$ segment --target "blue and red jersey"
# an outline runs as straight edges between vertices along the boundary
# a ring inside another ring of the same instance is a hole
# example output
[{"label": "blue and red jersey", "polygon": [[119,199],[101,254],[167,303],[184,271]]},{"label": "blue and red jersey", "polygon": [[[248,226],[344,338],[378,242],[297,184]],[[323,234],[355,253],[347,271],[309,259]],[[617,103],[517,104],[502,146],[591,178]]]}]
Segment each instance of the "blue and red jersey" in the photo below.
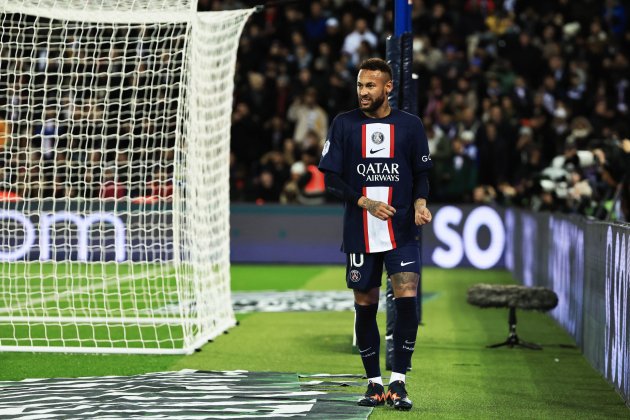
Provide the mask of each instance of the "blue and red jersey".
[{"label": "blue and red jersey", "polygon": [[359,110],[355,109],[337,116],[332,122],[319,165],[320,170],[336,173],[355,190],[370,199],[387,203],[396,209],[395,216],[385,221],[374,217],[355,203],[345,203],[344,226],[342,250],[347,253],[371,253],[387,251],[406,244],[415,239],[417,228],[414,222],[414,180],[426,182],[426,173],[432,166],[426,135],[421,120],[417,117],[403,111],[393,109],[388,116],[378,119],[368,117]]}]

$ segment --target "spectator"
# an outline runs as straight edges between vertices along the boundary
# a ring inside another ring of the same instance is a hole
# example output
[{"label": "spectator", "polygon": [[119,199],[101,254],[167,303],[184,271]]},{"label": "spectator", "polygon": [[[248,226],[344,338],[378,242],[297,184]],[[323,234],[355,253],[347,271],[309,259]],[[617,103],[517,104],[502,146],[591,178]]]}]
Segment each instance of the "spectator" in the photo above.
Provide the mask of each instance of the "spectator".
[{"label": "spectator", "polygon": [[293,137],[300,145],[305,142],[307,133],[312,130],[321,139],[325,139],[328,128],[328,115],[324,110],[317,102],[317,91],[313,88],[308,88],[302,97],[297,98],[291,105],[287,114],[287,118],[295,124],[295,128]]},{"label": "spectator", "polygon": [[324,175],[317,167],[319,154],[317,149],[312,148],[303,153],[302,160],[305,168],[304,172],[298,180],[297,183],[298,188],[297,201],[302,204],[313,205],[319,205],[324,204],[325,200],[326,192],[324,180]]},{"label": "spectator", "polygon": [[538,84],[539,82],[540,69],[542,65],[542,53],[538,47],[532,43],[532,40],[530,34],[526,32],[521,32],[518,36],[518,43],[511,48],[510,55],[510,61],[513,68],[518,69],[521,77],[528,83]]},{"label": "spectator", "polygon": [[149,183],[148,190],[152,198],[159,201],[171,201],[173,193],[173,185],[172,180],[167,171],[166,168],[159,168],[154,175],[153,179]]},{"label": "spectator", "polygon": [[59,193],[56,189],[55,184],[55,163],[57,159],[57,153],[65,148],[65,128],[59,122],[56,109],[51,108],[45,110],[43,121],[40,125],[36,125],[33,132],[34,141],[33,146],[39,148],[41,175],[43,179],[42,192],[44,197],[53,197]]},{"label": "spectator", "polygon": [[377,47],[378,39],[374,33],[369,28],[366,19],[362,18],[358,18],[355,22],[354,31],[350,33],[345,37],[342,49],[342,51],[350,57],[352,65],[356,68],[360,63],[360,56],[359,52],[362,42],[366,42],[368,47],[374,49]]},{"label": "spectator", "polygon": [[286,164],[291,165],[299,159],[299,152],[298,147],[294,139],[290,138],[286,138],[283,143],[282,151],[282,155],[283,159]]},{"label": "spectator", "polygon": [[525,126],[520,129],[516,147],[517,155],[517,165],[515,169],[515,174],[514,179],[515,185],[520,185],[524,187],[529,187],[529,181],[534,179],[539,172],[544,168],[542,159],[542,155],[540,147],[535,141],[533,137],[533,130],[529,127]]},{"label": "spectator", "polygon": [[583,176],[582,169],[572,166],[569,168],[567,201],[567,206],[570,212],[575,213],[585,214],[587,209],[590,205],[593,191],[587,180]]},{"label": "spectator", "polygon": [[334,59],[337,59],[341,53],[343,44],[344,42],[344,38],[340,30],[340,27],[338,19],[334,17],[331,17],[326,20],[326,37],[327,41],[330,45],[332,54]]},{"label": "spectator", "polygon": [[286,121],[279,115],[276,115],[266,121],[263,127],[264,131],[263,139],[263,147],[267,150],[282,150],[284,140],[288,137],[288,130]]},{"label": "spectator", "polygon": [[274,176],[272,172],[268,170],[263,170],[256,181],[252,193],[253,201],[259,204],[278,202],[279,201],[281,192],[280,187],[281,183],[274,180]]},{"label": "spectator", "polygon": [[299,180],[302,178],[306,171],[306,167],[302,161],[299,161],[292,164],[290,171],[290,177],[287,183],[286,183],[280,196],[280,202],[283,204],[299,204],[298,197],[300,188],[298,184]]},{"label": "spectator", "polygon": [[497,203],[496,202],[497,193],[492,186],[484,185],[479,185],[474,188],[473,193],[473,203],[485,205]]},{"label": "spectator", "polygon": [[284,184],[289,178],[290,174],[290,167],[283,154],[278,151],[272,151],[267,153],[261,158],[259,163],[261,172],[268,172],[272,175],[272,179],[279,185],[274,186],[278,193],[281,191]]},{"label": "spectator", "polygon": [[461,139],[457,137],[450,142],[452,150],[449,158],[442,162],[440,167],[436,166],[435,170],[438,174],[437,187],[439,194],[439,199],[445,202],[471,202],[473,191],[477,182],[477,170],[474,162],[465,152],[464,145]]},{"label": "spectator", "polygon": [[127,192],[125,185],[119,181],[116,175],[116,171],[111,167],[104,170],[103,182],[100,188],[99,198],[104,199],[119,199],[124,198]]},{"label": "spectator", "polygon": [[308,17],[306,18],[304,26],[306,36],[311,50],[314,50],[320,42],[326,38],[327,20],[321,5],[320,1],[312,1],[309,8],[310,12]]},{"label": "spectator", "polygon": [[475,117],[475,107],[466,106],[458,115],[457,131],[461,134],[465,132],[469,133],[472,138],[475,138],[479,129],[481,125],[479,120]]},{"label": "spectator", "polygon": [[570,128],[571,130],[566,139],[566,142],[571,143],[575,143],[577,148],[580,150],[585,150],[593,138],[593,129],[591,123],[585,117],[581,116],[576,116],[571,122]]},{"label": "spectator", "polygon": [[497,188],[499,183],[506,181],[508,178],[509,161],[508,163],[509,150],[506,139],[501,137],[495,124],[493,123],[487,123],[478,137],[479,159],[479,182],[484,185],[490,185]]},{"label": "spectator", "polygon": [[434,124],[431,117],[425,117],[424,121],[425,130],[428,141],[429,150],[433,160],[437,162],[448,157],[451,151],[450,141],[442,130],[438,125]]},{"label": "spectator", "polygon": [[521,118],[530,117],[531,115],[531,110],[533,107],[533,96],[528,84],[523,76],[516,76],[514,86],[510,96],[518,114]]},{"label": "spectator", "polygon": [[261,131],[259,126],[254,119],[251,113],[250,108],[245,102],[239,102],[236,106],[232,116],[231,137],[232,141],[231,145],[231,149],[234,153],[238,161],[243,163],[246,167],[251,167],[264,152],[261,142],[257,140]]},{"label": "spectator", "polygon": [[234,202],[246,201],[247,177],[247,171],[243,164],[238,162],[234,152],[230,152],[229,168],[230,178],[230,200]]},{"label": "spectator", "polygon": [[0,119],[0,153],[2,153],[8,141],[10,130],[9,126],[9,122],[1,118]]}]

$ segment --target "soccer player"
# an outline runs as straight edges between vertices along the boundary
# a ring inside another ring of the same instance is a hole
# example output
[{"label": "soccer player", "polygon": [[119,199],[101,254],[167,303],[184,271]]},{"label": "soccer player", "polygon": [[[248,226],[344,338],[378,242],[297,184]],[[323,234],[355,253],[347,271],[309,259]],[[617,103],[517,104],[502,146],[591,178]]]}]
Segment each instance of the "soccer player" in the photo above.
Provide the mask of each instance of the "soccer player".
[{"label": "soccer player", "polygon": [[[416,298],[421,259],[416,237],[418,226],[431,222],[432,216],[427,206],[428,186],[428,172],[432,165],[425,131],[419,118],[403,111],[392,109],[388,101],[388,95],[393,87],[391,67],[382,59],[372,58],[361,63],[357,79],[357,92],[359,108],[339,115],[333,120],[323,150],[319,167],[325,174],[326,187],[329,192],[344,200],[345,206],[342,251],[346,253],[346,285],[354,291],[356,318],[356,334],[359,350],[368,379],[368,390],[358,404],[365,406],[375,406],[387,403],[401,410],[409,410],[413,406],[405,387],[405,377],[414,349],[418,326],[418,319]],[[380,337],[376,320],[383,263],[392,281],[397,315],[394,330],[394,360],[387,395],[384,390],[379,361]]]}]

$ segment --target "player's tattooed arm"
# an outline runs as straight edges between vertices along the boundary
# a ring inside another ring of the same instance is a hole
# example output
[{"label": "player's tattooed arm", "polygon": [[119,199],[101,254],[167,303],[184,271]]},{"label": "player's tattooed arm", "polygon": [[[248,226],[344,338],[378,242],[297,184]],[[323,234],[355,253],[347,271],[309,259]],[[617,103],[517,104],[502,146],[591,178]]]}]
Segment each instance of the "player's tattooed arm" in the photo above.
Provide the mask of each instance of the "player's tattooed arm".
[{"label": "player's tattooed arm", "polygon": [[396,210],[391,206],[386,203],[380,201],[372,200],[364,196],[363,196],[358,200],[357,204],[361,207],[365,209],[372,215],[382,220],[387,220],[395,214]]},{"label": "player's tattooed arm", "polygon": [[430,211],[426,205],[426,199],[422,198],[418,198],[414,203],[415,217],[415,225],[423,225],[429,223],[432,219],[432,215]]}]

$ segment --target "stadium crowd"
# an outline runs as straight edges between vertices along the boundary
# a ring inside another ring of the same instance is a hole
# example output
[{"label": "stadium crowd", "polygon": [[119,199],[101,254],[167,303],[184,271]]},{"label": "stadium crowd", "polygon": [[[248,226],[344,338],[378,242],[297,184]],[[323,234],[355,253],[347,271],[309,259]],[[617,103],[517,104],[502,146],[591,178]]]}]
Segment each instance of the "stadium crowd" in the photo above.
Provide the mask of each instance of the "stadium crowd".
[{"label": "stadium crowd", "polygon": [[[533,209],[585,214],[601,218],[630,220],[630,112],[630,36],[627,1],[571,1],[467,0],[433,1],[413,0],[414,72],[419,75],[419,109],[426,129],[435,166],[431,184],[431,202],[511,203]],[[323,201],[321,182],[313,169],[318,159],[327,124],[339,112],[356,107],[355,68],[365,57],[385,56],[385,42],[393,27],[391,1],[356,0],[352,1],[318,0],[268,8],[253,17],[244,32],[239,50],[232,134],[232,200],[237,201],[317,203]],[[210,7],[224,7],[220,2],[211,2]]]},{"label": "stadium crowd", "polygon": [[45,20],[27,16],[6,15],[3,21],[3,29],[0,35],[0,200],[17,200],[24,198],[52,198],[115,199],[130,198],[137,202],[170,200],[173,192],[173,172],[177,126],[181,51],[182,37],[173,37],[176,29],[166,26],[132,26],[126,33],[127,39],[115,36],[118,29],[104,26],[99,30],[89,30],[80,25],[49,28]]},{"label": "stadium crowd", "polygon": [[[513,204],[537,210],[550,210],[630,221],[630,38],[628,1],[609,0],[557,1],[531,0],[413,0],[414,71],[419,77],[418,100],[434,163],[431,182],[431,202],[451,202]],[[231,201],[321,204],[331,199],[324,192],[323,177],[316,168],[329,124],[336,114],[356,107],[356,68],[363,59],[374,56],[385,57],[385,42],[393,27],[393,0],[317,0],[280,3],[252,16],[243,33],[238,52],[232,120],[230,168]],[[154,167],[147,166],[145,152],[151,148],[128,145],[126,154],[105,147],[89,156],[62,156],[61,160],[84,162],[107,160],[127,167],[134,185],[143,185],[134,195],[170,196],[173,152],[172,145],[155,151],[150,161],[162,163]],[[175,110],[152,109],[145,115],[154,115],[161,127],[147,119],[139,126],[140,136],[122,123],[110,134],[117,144],[128,136],[147,141],[174,133]],[[99,190],[80,192],[50,190],[47,195],[83,196],[117,198],[130,180],[109,179],[106,167],[94,180],[82,182]],[[85,125],[119,111],[87,104],[73,110]],[[200,11],[247,7],[260,2],[199,0]],[[33,128],[32,136],[40,142],[30,144],[44,154],[51,128],[44,123]],[[119,94],[124,98],[126,85],[153,90],[152,84],[128,74]],[[164,74],[159,86],[169,86],[167,57],[162,57]],[[17,155],[0,154],[3,167],[9,167]],[[168,97],[169,92],[147,92],[147,97]],[[4,81],[3,93],[21,81]],[[7,104],[16,99],[3,97],[0,103]],[[3,183],[17,182],[4,176]],[[7,139],[0,138],[0,150]]]}]

